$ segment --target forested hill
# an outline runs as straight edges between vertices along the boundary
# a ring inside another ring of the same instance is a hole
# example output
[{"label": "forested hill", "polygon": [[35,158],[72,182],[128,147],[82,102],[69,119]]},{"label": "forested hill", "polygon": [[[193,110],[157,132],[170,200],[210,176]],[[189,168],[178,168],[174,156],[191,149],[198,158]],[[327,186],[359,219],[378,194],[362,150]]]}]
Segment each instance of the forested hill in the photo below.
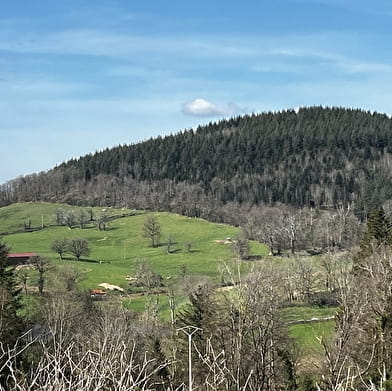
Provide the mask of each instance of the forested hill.
[{"label": "forested hill", "polygon": [[2,186],[1,200],[3,204],[19,200],[45,200],[116,205],[157,209],[173,209],[185,214],[198,215],[202,209],[231,202],[257,204],[274,204],[278,202],[298,206],[332,206],[354,202],[357,211],[365,213],[392,197],[391,167],[392,157],[392,121],[388,116],[357,110],[334,108],[311,107],[274,113],[241,116],[165,137],[160,137],[137,144],[120,146],[67,162],[47,172],[16,179]]}]

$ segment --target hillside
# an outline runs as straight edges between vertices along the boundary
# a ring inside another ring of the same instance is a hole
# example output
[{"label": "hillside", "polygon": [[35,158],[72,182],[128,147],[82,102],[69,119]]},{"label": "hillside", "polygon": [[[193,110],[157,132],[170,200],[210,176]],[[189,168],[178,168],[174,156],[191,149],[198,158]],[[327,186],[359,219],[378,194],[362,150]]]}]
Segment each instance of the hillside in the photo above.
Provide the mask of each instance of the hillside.
[{"label": "hillside", "polygon": [[[148,239],[142,236],[143,224],[148,214],[141,212],[129,217],[112,220],[105,231],[100,231],[90,222],[82,229],[76,225],[71,229],[65,226],[49,225],[55,223],[55,210],[60,209],[77,211],[81,209],[67,205],[42,203],[20,203],[0,208],[0,231],[22,228],[27,216],[31,216],[33,227],[41,225],[41,219],[46,224],[45,228],[35,232],[16,233],[3,236],[2,240],[10,247],[12,252],[36,252],[58,266],[71,265],[80,269],[84,277],[80,284],[86,288],[95,288],[101,283],[116,284],[126,289],[130,286],[125,277],[134,274],[137,266],[142,260],[147,260],[155,272],[159,273],[164,279],[178,276],[180,269],[185,264],[188,275],[209,277],[213,283],[219,281],[219,264],[233,256],[228,245],[220,245],[217,241],[237,235],[238,229],[227,225],[210,223],[199,219],[191,219],[177,215],[163,212],[155,214],[161,226],[161,245],[155,248],[151,247]],[[57,253],[50,249],[52,241],[62,238],[70,239],[81,238],[87,239],[91,249],[90,255],[78,262],[70,254],[66,254],[64,260],[60,261]],[[266,246],[253,242],[251,248],[253,254],[266,254]],[[172,253],[168,254],[165,245],[170,234],[173,239]],[[191,252],[184,249],[185,242],[192,242]],[[111,209],[109,214],[116,215],[125,211]],[[100,208],[94,208],[94,212],[97,216]]]},{"label": "hillside", "polygon": [[[233,253],[230,249],[230,238],[234,238],[239,232],[238,228],[222,224],[214,224],[201,219],[189,218],[166,212],[152,213],[111,208],[106,210],[110,216],[117,216],[132,212],[133,216],[122,217],[112,220],[105,231],[99,231],[92,221],[88,221],[82,230],[76,223],[72,229],[56,223],[56,213],[60,210],[66,213],[72,210],[76,215],[87,208],[52,203],[33,203],[29,202],[0,207],[0,231],[5,232],[18,231],[4,235],[0,239],[14,252],[33,252],[38,254],[50,263],[45,276],[44,291],[48,294],[52,294],[61,289],[61,281],[65,273],[76,273],[78,286],[82,290],[99,288],[102,283],[114,284],[125,290],[121,295],[110,294],[107,302],[120,304],[142,315],[147,309],[147,300],[156,300],[158,313],[165,321],[169,321],[170,315],[168,300],[168,291],[171,286],[176,292],[177,310],[184,308],[189,301],[188,294],[199,284],[206,284],[215,287],[219,300],[227,300],[227,297],[234,297],[239,293],[219,285],[233,282],[225,269],[233,266]],[[293,305],[283,311],[283,317],[294,324],[290,328],[290,333],[304,346],[304,354],[311,357],[320,355],[320,346],[316,338],[325,333],[331,333],[333,322],[310,324],[301,323],[300,319],[321,318],[335,314],[336,307],[327,307],[323,308],[298,302],[298,307]],[[267,256],[267,246],[250,240],[251,259],[242,262],[241,267],[244,277],[250,269],[252,274],[259,268],[268,265],[274,273],[280,274],[281,268],[293,267],[295,259],[278,257],[273,260]],[[61,261],[58,254],[51,249],[51,244],[54,240],[63,238],[68,239],[83,238],[87,240],[92,252],[78,261],[67,251]],[[163,278],[162,286],[149,291],[146,286],[136,286],[125,278],[136,276],[141,264],[146,265]],[[151,215],[156,216],[162,228],[161,245],[155,248],[151,247],[148,239],[142,235],[144,221]],[[27,267],[29,277],[27,282],[29,294],[26,298],[27,302],[37,295],[38,274],[34,267]],[[302,262],[310,262],[318,272],[322,269],[318,260],[305,257]],[[174,242],[171,253],[167,253],[166,244],[169,234]],[[102,213],[102,208],[92,208],[92,213],[95,219]],[[27,220],[31,220],[31,229],[38,228],[37,232],[27,229],[23,232]],[[184,244],[190,242],[192,246],[189,252]]]},{"label": "hillside", "polygon": [[192,216],[200,216],[211,218],[211,211],[230,202],[253,205],[282,203],[299,207],[331,207],[354,202],[357,214],[362,216],[392,197],[392,188],[390,173],[392,146],[392,120],[385,115],[349,109],[313,107],[275,113],[267,113],[237,117],[165,137],[160,137],[136,144],[119,146],[69,161],[47,172],[16,179],[2,186],[0,200],[3,205],[11,202],[37,200],[86,204],[121,206],[143,209],[169,210]]}]

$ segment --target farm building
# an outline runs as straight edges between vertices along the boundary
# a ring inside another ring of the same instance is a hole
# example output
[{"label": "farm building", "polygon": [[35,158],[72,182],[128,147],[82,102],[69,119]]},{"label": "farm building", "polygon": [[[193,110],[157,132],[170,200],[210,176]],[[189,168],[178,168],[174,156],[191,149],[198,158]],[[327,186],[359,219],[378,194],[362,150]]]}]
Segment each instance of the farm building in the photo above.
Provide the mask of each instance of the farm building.
[{"label": "farm building", "polygon": [[14,266],[19,265],[21,265],[29,263],[31,258],[38,255],[35,253],[29,252],[25,252],[23,253],[9,253],[7,256],[7,260],[9,264]]}]

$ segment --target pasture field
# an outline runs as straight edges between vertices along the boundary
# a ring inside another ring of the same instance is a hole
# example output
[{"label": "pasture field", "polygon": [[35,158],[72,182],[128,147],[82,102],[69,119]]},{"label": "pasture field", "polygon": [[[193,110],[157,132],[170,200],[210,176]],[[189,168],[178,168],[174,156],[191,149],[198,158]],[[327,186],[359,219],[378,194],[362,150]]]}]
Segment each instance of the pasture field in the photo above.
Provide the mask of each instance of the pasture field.
[{"label": "pasture field", "polygon": [[101,212],[105,209],[108,214],[112,216],[135,211],[130,209],[102,208],[100,207],[87,208],[58,203],[34,202],[25,202],[23,203],[15,203],[5,207],[0,207],[0,233],[14,231],[23,229],[25,225],[30,221],[32,227],[41,227],[43,223],[46,226],[50,226],[56,224],[56,211],[61,210],[65,212],[70,210],[74,211],[76,216],[81,209],[87,210],[91,209],[94,217],[98,216]]},{"label": "pasture field", "polygon": [[319,322],[302,324],[298,324],[290,326],[290,336],[297,342],[301,349],[300,356],[307,357],[311,357],[315,358],[320,357],[323,352],[322,344],[319,342],[324,339],[328,341],[328,338],[332,337],[334,330],[334,323],[333,319],[328,321],[323,321]]},{"label": "pasture field", "polygon": [[[219,281],[219,263],[233,257],[228,244],[220,242],[233,237],[239,232],[238,228],[222,224],[214,224],[200,219],[190,218],[165,212],[155,213],[161,227],[161,245],[155,248],[151,247],[148,239],[142,236],[144,222],[148,213],[136,212],[134,216],[121,218],[111,221],[106,231],[99,231],[92,223],[83,229],[76,227],[71,229],[65,226],[51,226],[35,232],[24,232],[4,236],[2,240],[10,246],[12,252],[35,252],[55,264],[69,264],[79,267],[85,277],[79,284],[84,289],[96,288],[102,282],[118,285],[125,289],[130,285],[126,280],[126,276],[132,276],[140,259],[148,260],[153,270],[167,280],[177,276],[182,265],[186,265],[187,274],[209,277],[214,283]],[[42,218],[53,221],[56,209],[61,208],[65,210],[75,208],[66,205],[39,203],[22,203],[0,208],[0,229],[5,231],[15,227],[21,228],[27,215],[30,214],[34,226],[41,223]],[[70,254],[66,254],[64,260],[60,261],[58,255],[49,248],[53,240],[61,238],[73,239],[82,238],[88,240],[91,250],[90,255],[77,262]],[[251,254],[257,256],[265,256],[268,251],[265,245],[251,241]],[[170,254],[167,253],[166,242],[169,235],[173,238],[175,243]],[[128,211],[111,209],[106,211],[112,215],[124,213]],[[192,247],[189,253],[184,247],[185,242],[192,242]],[[94,212],[98,213],[103,209],[95,207]]]}]

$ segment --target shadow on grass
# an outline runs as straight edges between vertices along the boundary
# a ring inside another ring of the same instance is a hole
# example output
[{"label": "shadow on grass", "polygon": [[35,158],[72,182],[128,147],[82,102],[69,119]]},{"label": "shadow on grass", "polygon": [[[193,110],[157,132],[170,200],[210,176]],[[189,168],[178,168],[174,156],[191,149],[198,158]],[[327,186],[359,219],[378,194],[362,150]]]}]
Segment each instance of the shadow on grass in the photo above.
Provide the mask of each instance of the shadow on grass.
[{"label": "shadow on grass", "polygon": [[243,260],[248,261],[258,261],[263,259],[263,256],[261,255],[250,255],[245,259]]},{"label": "shadow on grass", "polygon": [[[164,243],[159,243],[154,246],[149,245],[151,246],[150,247],[154,248],[158,248],[167,247],[168,243],[166,242],[162,242]],[[171,244],[171,245],[175,245],[176,243],[174,242],[172,243]]]},{"label": "shadow on grass", "polygon": [[109,264],[112,262],[108,261],[99,260],[91,259],[81,258],[78,260],[74,257],[63,257],[63,261],[73,261],[87,263],[107,264]]},{"label": "shadow on grass", "polygon": [[173,249],[174,250],[170,250],[170,252],[167,253],[169,254],[174,254],[178,253],[182,251],[181,249]]},{"label": "shadow on grass", "polygon": [[105,233],[103,232],[115,231],[120,229],[120,227],[107,226],[104,230],[102,229],[103,230],[98,230],[98,232]]}]

